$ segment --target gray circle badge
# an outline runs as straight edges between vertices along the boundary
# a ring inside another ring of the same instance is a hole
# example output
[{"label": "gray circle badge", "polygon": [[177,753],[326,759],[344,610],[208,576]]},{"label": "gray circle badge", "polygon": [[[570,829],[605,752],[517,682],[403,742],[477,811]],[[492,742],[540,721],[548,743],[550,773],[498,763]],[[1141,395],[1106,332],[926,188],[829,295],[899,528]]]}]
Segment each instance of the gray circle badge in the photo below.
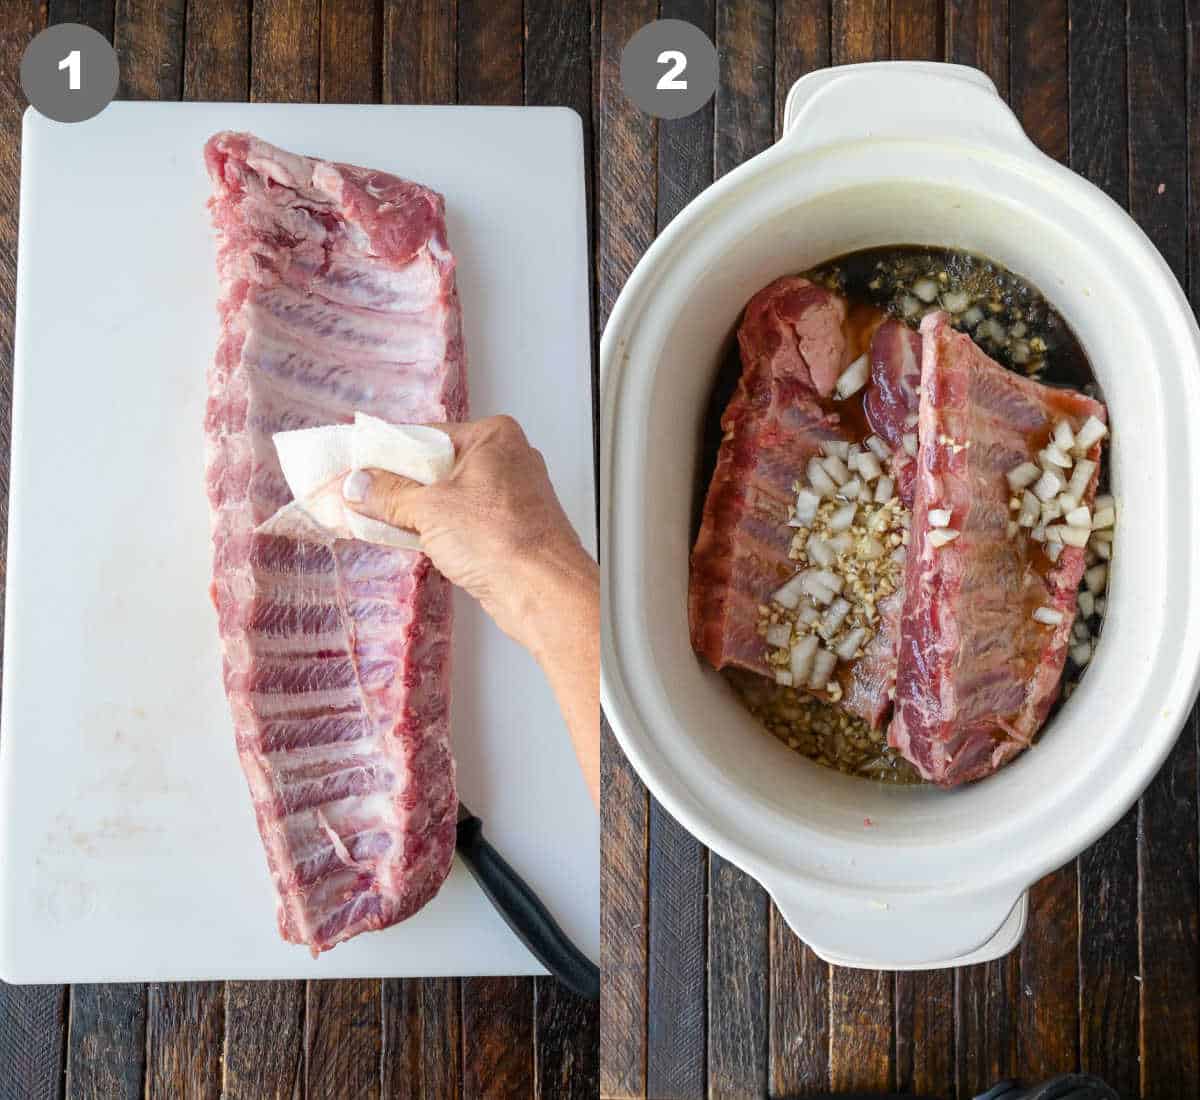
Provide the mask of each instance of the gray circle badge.
[{"label": "gray circle badge", "polygon": [[100,33],[82,24],[66,23],[50,27],[38,34],[27,48],[20,65],[21,85],[31,105],[48,118],[67,123],[84,121],[98,114],[115,97],[118,81],[118,61],[114,49]]},{"label": "gray circle badge", "polygon": [[717,80],[717,55],[714,45],[704,32],[693,24],[682,20],[668,19],[649,23],[638,31],[625,46],[621,60],[621,81],[626,94],[641,110],[659,118],[676,119],[689,115],[702,107],[715,92]]}]

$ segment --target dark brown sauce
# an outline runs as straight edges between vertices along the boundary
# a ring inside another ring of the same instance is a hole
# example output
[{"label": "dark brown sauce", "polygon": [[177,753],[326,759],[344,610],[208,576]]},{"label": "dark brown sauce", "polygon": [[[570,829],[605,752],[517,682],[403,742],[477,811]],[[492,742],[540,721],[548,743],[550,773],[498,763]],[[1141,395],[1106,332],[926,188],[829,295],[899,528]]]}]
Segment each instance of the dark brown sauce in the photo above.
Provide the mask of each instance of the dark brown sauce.
[{"label": "dark brown sauce", "polygon": [[[970,297],[968,307],[950,311],[955,329],[966,332],[989,356],[1004,366],[1047,385],[1084,392],[1102,401],[1103,397],[1085,351],[1068,324],[1035,285],[992,260],[961,251],[914,245],[898,245],[843,254],[802,274],[842,294],[850,302],[846,325],[849,347],[855,357],[867,351],[877,325],[891,315],[916,329],[924,312],[962,304],[953,297],[959,291]],[[750,691],[746,674],[732,671],[727,676],[735,690],[773,734],[822,764],[853,774],[886,774],[892,782],[920,782],[910,767],[884,746],[865,765],[860,738],[858,755],[841,760],[827,746],[813,750],[803,736],[789,737],[764,716],[763,699],[783,700],[799,694],[751,676],[762,685]],[[693,507],[692,541],[700,528],[704,500],[715,466],[722,436],[720,419],[737,386],[742,367],[736,340],[732,339],[716,373],[704,421],[701,459]],[[833,406],[853,435],[869,435],[861,393]],[[1064,674],[1065,697],[1076,686],[1084,671],[1069,663]],[[923,279],[932,281],[937,293],[931,302],[922,301],[912,291]],[[1034,566],[1044,573],[1052,564],[1040,546],[1033,544]],[[1099,493],[1108,493],[1107,454],[1101,464]],[[1101,615],[1087,621],[1094,639],[1100,635]]]}]

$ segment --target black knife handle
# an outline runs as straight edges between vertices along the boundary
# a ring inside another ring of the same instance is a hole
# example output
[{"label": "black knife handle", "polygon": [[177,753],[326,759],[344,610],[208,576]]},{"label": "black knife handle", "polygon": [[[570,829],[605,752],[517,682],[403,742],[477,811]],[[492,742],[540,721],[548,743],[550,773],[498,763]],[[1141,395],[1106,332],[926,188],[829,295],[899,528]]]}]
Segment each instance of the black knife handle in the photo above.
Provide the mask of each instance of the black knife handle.
[{"label": "black knife handle", "polygon": [[512,930],[538,960],[564,985],[578,995],[591,1001],[599,1000],[600,981],[598,967],[578,950],[539,899],[518,874],[483,836],[481,819],[471,816],[459,822],[457,828],[457,850],[487,896]]}]

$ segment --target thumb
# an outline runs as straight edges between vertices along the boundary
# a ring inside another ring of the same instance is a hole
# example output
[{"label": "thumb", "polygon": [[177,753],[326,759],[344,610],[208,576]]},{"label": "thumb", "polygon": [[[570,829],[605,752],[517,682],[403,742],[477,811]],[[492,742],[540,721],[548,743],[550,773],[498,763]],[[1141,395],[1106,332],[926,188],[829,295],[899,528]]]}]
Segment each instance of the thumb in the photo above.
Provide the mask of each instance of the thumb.
[{"label": "thumb", "polygon": [[379,469],[359,469],[351,472],[342,482],[342,496],[348,507],[358,513],[387,524],[422,533],[420,497],[426,486],[414,480]]}]

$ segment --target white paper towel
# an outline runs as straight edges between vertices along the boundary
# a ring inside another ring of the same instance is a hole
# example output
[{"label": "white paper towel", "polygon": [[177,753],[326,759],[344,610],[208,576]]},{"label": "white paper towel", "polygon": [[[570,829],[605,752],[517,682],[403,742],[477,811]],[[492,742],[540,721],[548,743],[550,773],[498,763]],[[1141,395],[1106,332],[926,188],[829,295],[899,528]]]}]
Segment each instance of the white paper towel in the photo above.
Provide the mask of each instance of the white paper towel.
[{"label": "white paper towel", "polygon": [[454,464],[454,446],[447,433],[420,425],[395,425],[358,411],[352,425],[332,425],[278,433],[273,436],[283,475],[295,498],[258,527],[259,532],[324,541],[333,538],[352,538],[394,547],[421,550],[419,538],[415,533],[365,517],[344,506],[341,483],[352,470],[379,468],[429,485],[448,475]]}]

